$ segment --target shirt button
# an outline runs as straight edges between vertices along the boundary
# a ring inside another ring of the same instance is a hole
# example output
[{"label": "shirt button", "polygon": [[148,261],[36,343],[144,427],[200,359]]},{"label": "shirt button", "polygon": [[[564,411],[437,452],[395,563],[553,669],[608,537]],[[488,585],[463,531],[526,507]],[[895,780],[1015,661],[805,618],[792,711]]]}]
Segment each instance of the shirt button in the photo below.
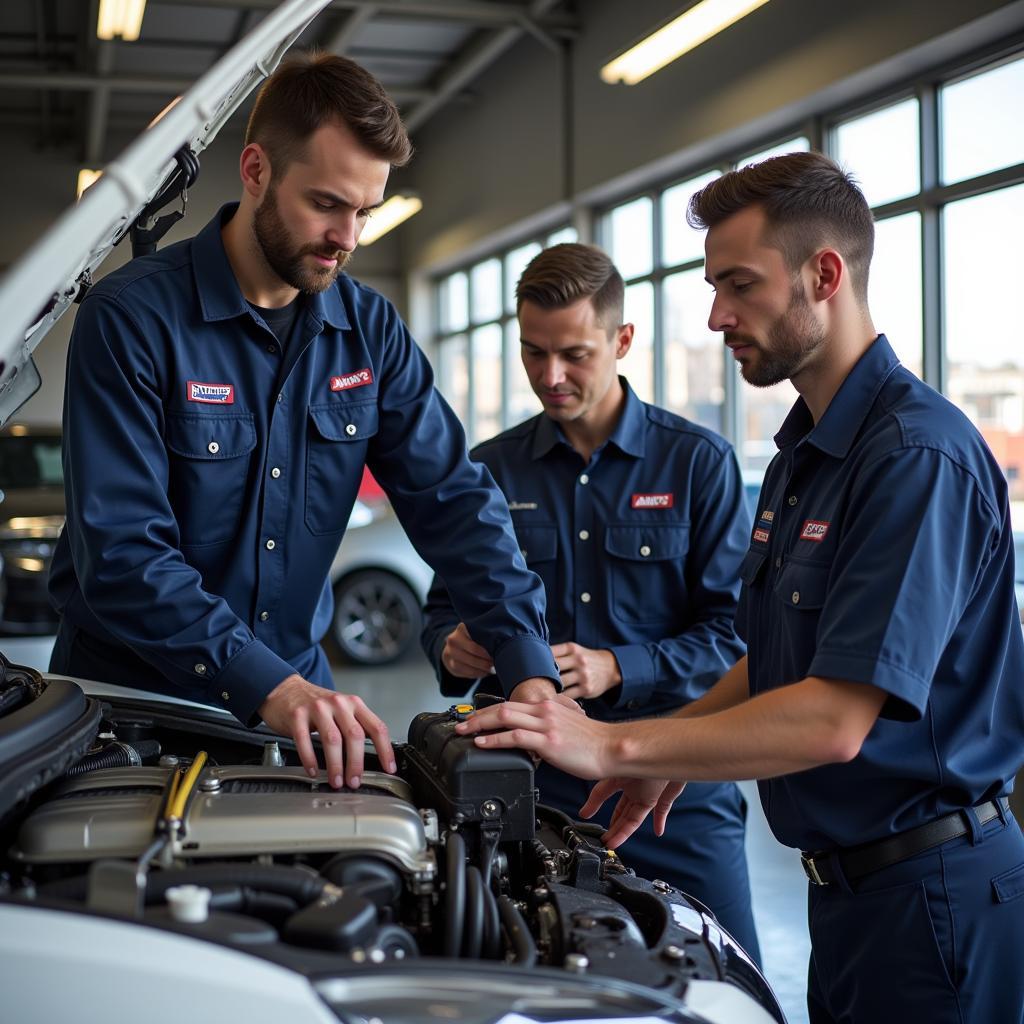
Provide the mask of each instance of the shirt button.
[{"label": "shirt button", "polygon": [[267,352],[271,354],[276,354],[277,350],[276,346],[272,344],[267,346]]},{"label": "shirt button", "polygon": [[589,480],[589,476],[585,473],[579,477],[579,482],[582,486],[588,484]]},{"label": "shirt button", "polygon": [[651,548],[647,545],[643,545],[640,549],[640,555],[647,558],[651,553]]},{"label": "shirt button", "polygon": [[282,403],[284,398],[283,393],[278,393],[277,398],[276,400],[278,404]]},{"label": "shirt button", "polygon": [[795,605],[799,604],[800,600],[800,595],[799,591],[794,591],[791,596],[791,602]]},{"label": "shirt button", "polygon": [[797,505],[798,499],[796,495],[791,495],[788,499],[788,504],[792,507]]},{"label": "shirt button", "polygon": [[261,611],[259,614],[260,621],[267,621],[269,618],[269,613],[266,611]]},{"label": "shirt button", "polygon": [[774,564],[776,568],[780,568],[782,564],[782,558],[778,556],[775,560]]},{"label": "shirt button", "polygon": [[281,476],[281,471],[279,467],[274,467],[271,471],[271,475],[275,480]]},{"label": "shirt button", "polygon": [[226,701],[230,699],[230,695],[227,691],[223,691],[220,695],[222,699]]},{"label": "shirt button", "polygon": [[208,445],[208,451],[212,454],[217,454],[220,449],[219,443],[215,441],[211,441]]},{"label": "shirt button", "polygon": [[578,536],[580,540],[585,541],[589,539],[589,531],[585,530],[580,530]]},{"label": "shirt button", "polygon": [[195,673],[201,675],[205,675],[207,671],[207,666],[203,663],[198,663],[194,665],[194,669]]},{"label": "shirt button", "polygon": [[591,595],[587,592],[583,592],[580,596],[580,600],[584,603],[589,603],[591,600]]},{"label": "shirt button", "polygon": [[521,547],[520,552],[524,560],[527,556],[527,549]]},{"label": "shirt button", "polygon": [[350,424],[345,426],[345,431],[348,436],[354,436],[357,432],[357,428],[355,424]]},{"label": "shirt button", "polygon": [[276,542],[272,539],[268,539],[265,544],[266,550],[273,550],[276,546]]}]

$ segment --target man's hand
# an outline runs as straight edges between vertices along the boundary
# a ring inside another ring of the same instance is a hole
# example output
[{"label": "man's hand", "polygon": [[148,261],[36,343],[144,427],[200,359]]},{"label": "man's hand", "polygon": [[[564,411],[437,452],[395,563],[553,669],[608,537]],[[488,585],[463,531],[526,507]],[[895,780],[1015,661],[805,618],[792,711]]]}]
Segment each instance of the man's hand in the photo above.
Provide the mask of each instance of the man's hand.
[{"label": "man's hand", "polygon": [[546,700],[555,699],[559,696],[554,683],[546,677],[533,677],[521,681],[512,691],[509,698],[512,701],[524,703],[538,703]]},{"label": "man's hand", "polygon": [[552,646],[552,652],[560,672],[565,694],[574,699],[595,698],[623,682],[617,660],[611,651],[590,649],[573,642],[568,642]]},{"label": "man's hand", "polygon": [[672,780],[634,779],[619,777],[602,780],[593,789],[579,813],[581,817],[590,819],[613,794],[621,791],[622,795],[616,805],[609,823],[609,828],[602,838],[607,847],[614,849],[631,836],[653,810],[654,814],[653,822],[655,834],[659,836],[664,834],[668,814],[674,802],[683,791],[685,783]]},{"label": "man's hand", "polygon": [[396,762],[387,727],[364,703],[360,697],[334,692],[312,684],[297,674],[293,674],[280,683],[267,697],[258,711],[264,722],[279,734],[293,738],[301,762],[310,776],[315,778],[319,771],[317,759],[310,733],[318,731],[325,756],[328,781],[335,789],[343,786],[342,768],[343,754],[345,761],[345,777],[350,788],[358,788],[363,771],[365,737],[369,736],[375,746],[381,765],[390,773],[396,772]]},{"label": "man's hand", "polygon": [[494,667],[490,655],[483,647],[472,640],[464,623],[460,623],[447,637],[441,654],[442,664],[453,676],[466,679],[476,679],[494,672]]},{"label": "man's hand", "polygon": [[617,726],[589,720],[571,700],[560,695],[556,698],[529,704],[506,702],[475,711],[470,718],[455,727],[460,734],[479,734],[485,731],[494,731],[487,735],[475,735],[475,744],[485,748],[518,748],[533,752],[562,770],[584,779],[600,779],[617,771],[614,761],[614,744]]}]

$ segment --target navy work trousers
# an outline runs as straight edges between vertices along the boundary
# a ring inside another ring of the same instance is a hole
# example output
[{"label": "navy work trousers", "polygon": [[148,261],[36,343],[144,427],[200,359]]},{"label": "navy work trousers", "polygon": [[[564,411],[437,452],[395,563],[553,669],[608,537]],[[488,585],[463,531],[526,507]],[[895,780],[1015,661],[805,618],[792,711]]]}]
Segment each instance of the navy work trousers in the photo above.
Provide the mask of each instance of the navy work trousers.
[{"label": "navy work trousers", "polygon": [[967,813],[973,832],[925,853],[850,882],[844,880],[825,887],[810,885],[808,914],[812,946],[809,972],[808,1001],[810,1024],[905,1024],[917,1020],[935,1024],[1020,1024],[1024,1019],[1024,838],[1015,819],[1008,813],[979,827],[973,811]]},{"label": "navy work trousers", "polygon": [[[671,809],[664,836],[656,837],[650,817],[618,851],[624,863],[641,877],[666,881],[710,908],[722,926],[758,965],[760,953],[751,907],[749,878],[744,847],[747,804],[735,784],[689,783]],[[541,802],[555,807],[575,819],[593,786],[542,763],[535,774]],[[613,797],[592,820],[607,825],[618,797]]]}]

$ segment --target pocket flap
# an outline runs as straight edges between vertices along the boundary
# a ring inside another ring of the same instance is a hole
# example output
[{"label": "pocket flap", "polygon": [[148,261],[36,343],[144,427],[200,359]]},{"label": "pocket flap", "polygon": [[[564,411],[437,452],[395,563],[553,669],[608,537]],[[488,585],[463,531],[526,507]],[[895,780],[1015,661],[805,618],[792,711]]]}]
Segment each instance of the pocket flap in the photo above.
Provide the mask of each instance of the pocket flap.
[{"label": "pocket flap", "polygon": [[1024,863],[993,878],[992,884],[997,900],[1004,903],[1024,895]]},{"label": "pocket flap", "polygon": [[515,531],[523,557],[530,563],[555,559],[557,554],[557,533],[554,525],[523,525],[515,524]]},{"label": "pocket flap", "polygon": [[688,548],[689,525],[683,524],[660,525],[609,525],[605,532],[605,550],[616,557],[641,562],[657,561],[680,558],[686,555]]},{"label": "pocket flap", "polygon": [[774,588],[776,597],[791,607],[800,610],[816,610],[822,607],[826,597],[830,564],[807,564],[788,560],[783,566]]},{"label": "pocket flap", "polygon": [[350,442],[361,441],[376,434],[378,429],[378,407],[376,402],[349,403],[344,401],[310,406],[309,412],[316,429],[323,438],[330,441]]},{"label": "pocket flap", "polygon": [[191,459],[218,460],[235,458],[250,453],[256,447],[256,433],[252,413],[214,414],[168,413],[166,423],[165,440],[168,448],[177,454]]}]

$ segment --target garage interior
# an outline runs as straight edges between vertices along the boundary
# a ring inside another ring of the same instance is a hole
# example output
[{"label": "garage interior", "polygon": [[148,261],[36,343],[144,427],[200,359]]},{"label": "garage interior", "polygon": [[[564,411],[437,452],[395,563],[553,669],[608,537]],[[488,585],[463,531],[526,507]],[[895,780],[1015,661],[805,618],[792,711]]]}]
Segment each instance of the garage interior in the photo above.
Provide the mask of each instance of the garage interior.
[{"label": "garage interior", "polygon": [[[701,238],[682,221],[685,199],[713,175],[776,152],[815,148],[834,156],[858,175],[876,215],[879,243],[869,302],[905,365],[959,406],[982,432],[1010,480],[1015,528],[1024,539],[1024,291],[1012,285],[1024,202],[1024,0],[865,0],[838,6],[811,0],[774,0],[637,85],[607,84],[598,72],[609,59],[689,5],[673,0],[625,4],[612,0],[334,0],[295,44],[350,56],[378,76],[402,110],[417,152],[410,165],[393,173],[388,191],[421,199],[421,212],[355,255],[349,271],[393,300],[433,364],[439,388],[461,417],[472,445],[540,410],[519,364],[512,289],[519,271],[539,248],[563,240],[593,241],[608,250],[626,278],[626,318],[637,325],[637,341],[622,367],[640,396],[720,432],[735,445],[745,476],[754,487],[774,449],[771,439],[795,395],[788,382],[756,393],[744,387],[718,336],[708,330]],[[103,168],[159,112],[275,7],[275,0],[148,0],[138,40],[99,40],[95,32],[100,0],[8,0],[0,8],[0,123],[7,155],[0,168],[5,231],[0,239],[0,271],[15,261],[74,201],[79,170]],[[805,1021],[805,879],[795,858],[772,839],[751,785],[748,852],[766,972],[792,1022]],[[416,644],[394,665],[367,668],[336,660],[337,688],[367,696],[398,738],[415,712],[448,706]],[[248,102],[203,156],[200,178],[188,194],[187,214],[164,243],[191,236],[238,188],[237,163]],[[43,385],[15,419],[28,427],[59,426],[71,315],[65,316],[35,353]],[[45,667],[46,636],[0,640],[8,656]],[[124,245],[104,265],[111,270],[129,257]]]}]

